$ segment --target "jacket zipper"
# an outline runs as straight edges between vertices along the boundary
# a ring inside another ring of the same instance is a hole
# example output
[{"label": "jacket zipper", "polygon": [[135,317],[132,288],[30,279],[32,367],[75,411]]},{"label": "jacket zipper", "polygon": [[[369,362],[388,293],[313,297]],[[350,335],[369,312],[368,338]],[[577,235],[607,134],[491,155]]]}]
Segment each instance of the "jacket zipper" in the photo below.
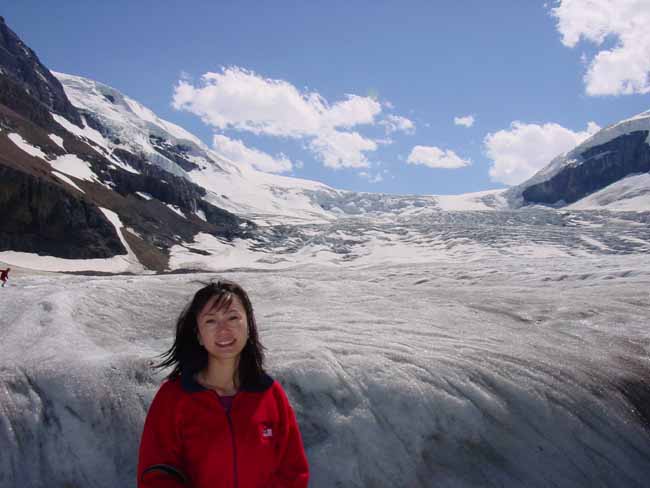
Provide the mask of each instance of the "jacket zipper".
[{"label": "jacket zipper", "polygon": [[[238,488],[237,460],[237,453],[235,439],[234,428],[231,417],[230,410],[226,411],[222,405],[226,414],[227,419],[231,435],[232,444],[233,452],[233,468],[234,484],[234,488]],[[215,392],[220,405],[222,404],[218,396],[218,393]],[[231,410],[232,408],[232,402],[231,404]]]},{"label": "jacket zipper", "polygon": [[238,488],[237,460],[237,453],[235,441],[234,429],[231,416],[229,412],[226,413],[230,429],[232,441],[233,451],[233,462],[234,484],[234,488]]}]

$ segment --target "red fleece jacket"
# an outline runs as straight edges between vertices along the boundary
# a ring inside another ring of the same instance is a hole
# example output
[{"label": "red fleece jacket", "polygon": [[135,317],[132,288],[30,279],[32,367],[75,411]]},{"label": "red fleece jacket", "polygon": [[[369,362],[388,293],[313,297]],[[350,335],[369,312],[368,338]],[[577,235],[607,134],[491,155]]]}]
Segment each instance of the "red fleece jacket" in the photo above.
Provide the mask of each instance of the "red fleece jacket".
[{"label": "red fleece jacket", "polygon": [[281,385],[266,375],[259,384],[239,391],[234,398],[229,414],[223,407],[216,392],[203,388],[189,376],[164,382],[153,399],[145,423],[140,445],[138,468],[138,488],[307,488],[309,475],[306,456],[294,412]]}]

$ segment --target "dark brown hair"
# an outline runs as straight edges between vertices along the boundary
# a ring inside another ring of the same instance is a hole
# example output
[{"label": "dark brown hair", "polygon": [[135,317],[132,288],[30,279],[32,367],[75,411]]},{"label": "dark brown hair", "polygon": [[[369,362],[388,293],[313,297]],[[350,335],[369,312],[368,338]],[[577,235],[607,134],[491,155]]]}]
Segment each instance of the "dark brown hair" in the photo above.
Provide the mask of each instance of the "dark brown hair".
[{"label": "dark brown hair", "polygon": [[256,383],[264,373],[264,348],[259,340],[257,328],[252,305],[247,293],[239,284],[229,280],[207,283],[203,288],[197,291],[192,300],[179,315],[176,325],[176,335],[175,340],[171,348],[161,356],[163,360],[154,367],[162,369],[169,367],[174,367],[167,379],[174,379],[183,374],[193,374],[208,366],[208,354],[205,348],[199,344],[197,332],[198,328],[197,317],[205,305],[212,297],[217,296],[217,303],[230,303],[233,296],[237,296],[243,305],[247,315],[248,339],[241,353],[238,368],[239,382],[241,386]]}]

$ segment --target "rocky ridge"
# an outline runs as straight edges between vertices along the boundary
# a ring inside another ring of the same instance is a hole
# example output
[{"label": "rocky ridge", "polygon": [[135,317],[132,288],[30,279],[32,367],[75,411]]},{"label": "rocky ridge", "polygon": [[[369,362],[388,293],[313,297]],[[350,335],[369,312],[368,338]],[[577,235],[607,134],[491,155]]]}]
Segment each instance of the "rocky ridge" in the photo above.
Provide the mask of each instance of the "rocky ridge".
[{"label": "rocky ridge", "polygon": [[[60,82],[39,60],[35,53],[20,40],[0,17],[0,204],[4,215],[0,222],[0,251],[22,252],[71,259],[96,259],[128,254],[117,232],[124,238],[145,269],[166,270],[169,248],[189,240],[200,231],[226,239],[250,236],[255,225],[203,200],[205,190],[192,182],[149,162],[145,156],[122,148],[109,153],[93,140],[93,134],[111,133],[91,113],[75,108],[66,95]],[[182,149],[159,138],[155,141],[161,158],[172,157],[175,163],[190,168],[194,163],[182,160]],[[118,230],[101,209],[111,210],[117,214],[122,224]],[[76,169],[69,169],[72,161]]]}]

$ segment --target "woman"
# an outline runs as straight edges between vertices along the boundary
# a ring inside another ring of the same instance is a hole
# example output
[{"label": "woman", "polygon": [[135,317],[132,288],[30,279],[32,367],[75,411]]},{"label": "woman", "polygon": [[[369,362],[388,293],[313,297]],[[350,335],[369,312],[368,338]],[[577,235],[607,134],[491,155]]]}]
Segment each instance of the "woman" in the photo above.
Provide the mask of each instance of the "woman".
[{"label": "woman", "polygon": [[267,375],[263,368],[263,347],[260,343],[251,303],[247,294],[237,283],[222,280],[200,289],[178,319],[175,342],[158,367],[174,367],[155,395],[146,418],[139,451],[138,488],[166,488],[186,486],[194,488],[305,488],[308,484],[308,465],[294,412],[281,385]]}]

